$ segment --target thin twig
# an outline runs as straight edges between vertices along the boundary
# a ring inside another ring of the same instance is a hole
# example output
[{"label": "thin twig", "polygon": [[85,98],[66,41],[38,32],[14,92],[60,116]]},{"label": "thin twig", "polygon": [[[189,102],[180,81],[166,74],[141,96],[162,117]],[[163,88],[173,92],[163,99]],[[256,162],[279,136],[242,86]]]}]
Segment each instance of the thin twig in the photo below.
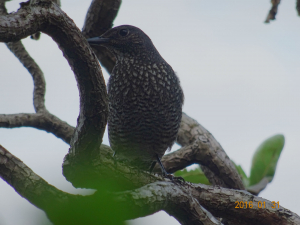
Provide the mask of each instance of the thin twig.
[{"label": "thin twig", "polygon": [[274,20],[277,18],[275,18],[278,11],[278,5],[280,4],[281,0],[271,0],[272,6],[265,21],[265,23],[270,23],[270,20]]},{"label": "thin twig", "polygon": [[0,127],[8,128],[31,127],[42,130],[53,134],[57,137],[62,139],[64,141],[69,144],[71,139],[74,132],[74,128],[67,123],[61,120],[55,116],[49,113],[35,113],[29,114],[31,113],[9,114],[0,114]]},{"label": "thin twig", "polygon": [[35,61],[34,60],[29,54],[26,50],[21,41],[16,41],[18,42],[10,42],[6,43],[6,45],[11,52],[15,55],[32,76],[34,84],[33,101],[34,107],[36,112],[38,113],[47,112],[44,102],[45,102],[45,97],[46,85],[44,75],[42,71]]}]

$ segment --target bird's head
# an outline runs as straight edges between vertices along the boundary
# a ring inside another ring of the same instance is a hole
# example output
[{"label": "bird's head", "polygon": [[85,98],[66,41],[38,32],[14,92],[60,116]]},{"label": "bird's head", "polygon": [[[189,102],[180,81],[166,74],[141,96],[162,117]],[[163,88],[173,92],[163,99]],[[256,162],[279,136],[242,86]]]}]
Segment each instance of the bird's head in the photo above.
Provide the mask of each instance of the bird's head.
[{"label": "bird's head", "polygon": [[114,53],[117,58],[121,57],[125,55],[133,55],[142,53],[146,54],[152,51],[157,51],[153,45],[151,40],[143,31],[136,27],[128,25],[123,25],[121,26],[115,27],[109,30],[99,37],[95,37],[87,39],[88,43],[91,45],[97,45],[103,46],[107,48]]}]

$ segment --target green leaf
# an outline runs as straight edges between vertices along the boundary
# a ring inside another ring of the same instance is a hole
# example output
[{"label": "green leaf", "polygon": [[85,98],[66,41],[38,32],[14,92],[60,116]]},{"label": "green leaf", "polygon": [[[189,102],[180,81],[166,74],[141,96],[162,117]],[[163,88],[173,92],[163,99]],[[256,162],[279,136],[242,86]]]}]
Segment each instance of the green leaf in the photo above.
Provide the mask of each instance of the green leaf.
[{"label": "green leaf", "polygon": [[183,178],[186,181],[194,183],[200,183],[210,185],[209,181],[208,180],[199,166],[198,168],[197,168],[193,170],[187,171],[187,169],[177,171],[173,174],[176,176],[179,176]]},{"label": "green leaf", "polygon": [[254,155],[252,160],[252,164],[250,178],[250,180],[249,187],[258,183],[265,177],[271,182],[273,178],[275,173],[278,160],[284,146],[284,144],[285,140],[283,135],[279,134],[272,137],[266,140],[259,146]]},{"label": "green leaf", "polygon": [[239,174],[242,178],[243,183],[246,188],[249,184],[249,179],[244,171],[241,166],[242,165],[237,165],[231,160]]}]

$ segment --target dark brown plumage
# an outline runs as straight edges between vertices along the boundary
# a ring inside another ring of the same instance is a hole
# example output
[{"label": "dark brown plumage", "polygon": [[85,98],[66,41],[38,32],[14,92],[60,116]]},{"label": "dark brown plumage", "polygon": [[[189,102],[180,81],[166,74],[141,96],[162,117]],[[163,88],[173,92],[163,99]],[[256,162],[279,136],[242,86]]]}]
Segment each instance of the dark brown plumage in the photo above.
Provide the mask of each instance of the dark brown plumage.
[{"label": "dark brown plumage", "polygon": [[127,25],[123,25],[109,30],[100,37],[88,39],[89,44],[102,45],[109,49],[116,56],[116,64],[111,74],[108,85],[109,107],[108,127],[109,139],[112,148],[120,159],[125,159],[136,166],[142,169],[149,169],[157,159],[162,157],[167,149],[172,146],[176,139],[182,115],[182,108],[184,96],[178,78],[169,64],[162,58],[150,39],[143,31],[136,27]]}]

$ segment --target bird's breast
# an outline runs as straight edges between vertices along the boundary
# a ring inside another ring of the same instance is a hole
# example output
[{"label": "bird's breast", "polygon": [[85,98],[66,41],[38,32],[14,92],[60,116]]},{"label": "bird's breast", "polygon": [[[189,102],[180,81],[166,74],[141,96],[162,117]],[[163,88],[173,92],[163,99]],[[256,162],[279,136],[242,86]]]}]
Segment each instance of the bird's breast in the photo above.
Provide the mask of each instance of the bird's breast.
[{"label": "bird's breast", "polygon": [[115,66],[113,73],[109,81],[109,93],[111,96],[111,98],[122,98],[126,103],[132,99],[134,104],[138,100],[142,100],[143,98],[155,100],[159,101],[156,103],[162,103],[167,100],[173,97],[176,93],[176,89],[180,88],[177,83],[171,80],[177,79],[173,71],[168,70],[168,69],[164,64],[150,63],[141,63],[137,60],[133,60],[124,62]]}]

